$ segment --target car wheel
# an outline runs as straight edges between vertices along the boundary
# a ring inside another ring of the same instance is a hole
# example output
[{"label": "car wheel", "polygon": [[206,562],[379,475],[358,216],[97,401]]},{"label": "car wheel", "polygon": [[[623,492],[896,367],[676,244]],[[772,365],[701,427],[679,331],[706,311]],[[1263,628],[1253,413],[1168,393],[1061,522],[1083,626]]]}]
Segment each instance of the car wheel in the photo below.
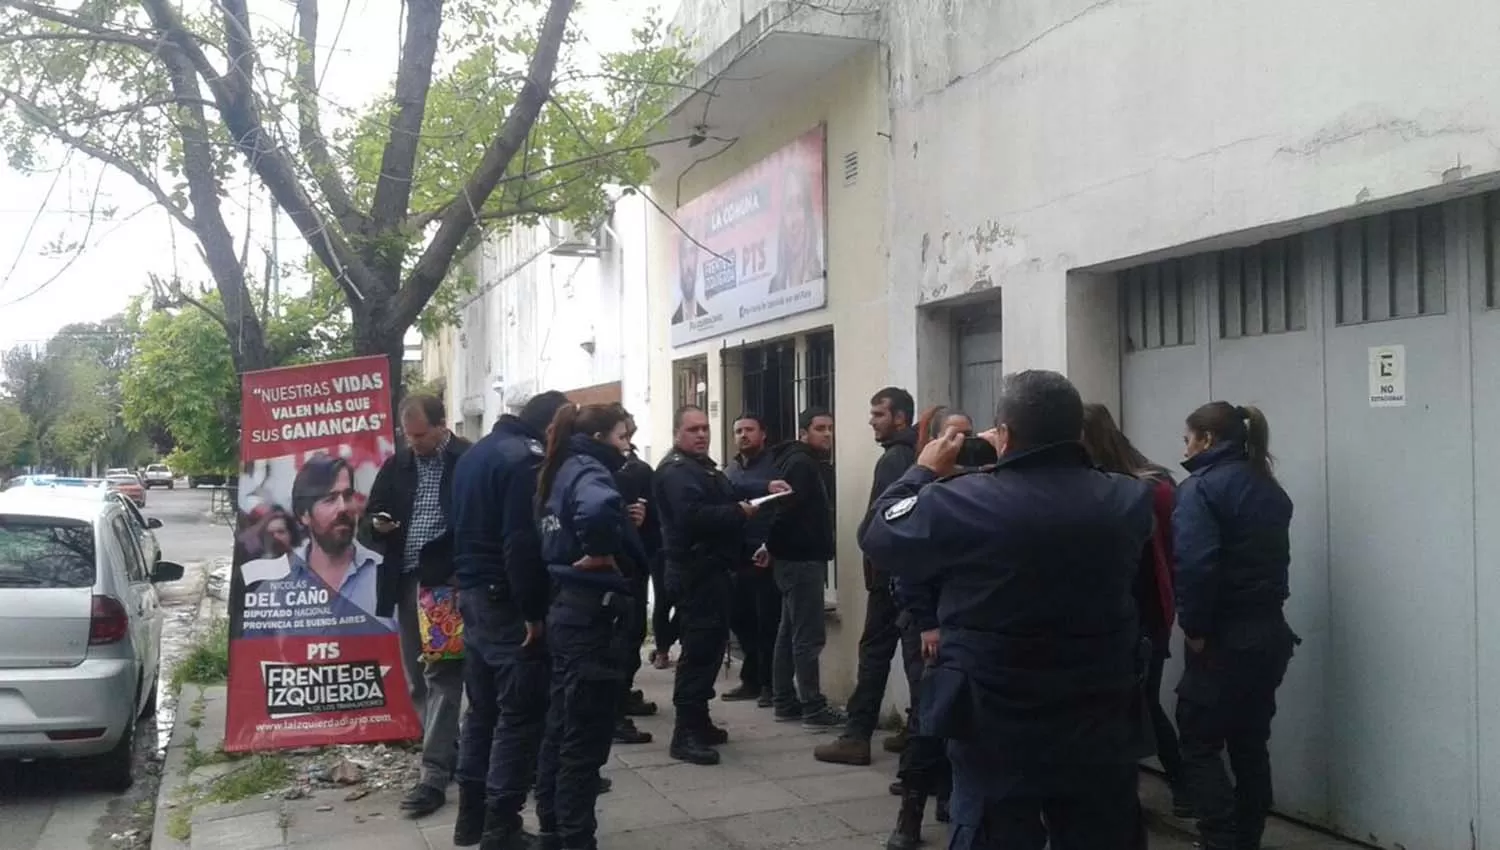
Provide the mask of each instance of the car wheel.
[{"label": "car wheel", "polygon": [[158,696],[160,681],[160,675],[159,671],[157,675],[153,680],[146,702],[139,716],[142,719],[147,719],[156,715],[158,708]]},{"label": "car wheel", "polygon": [[110,792],[121,793],[131,788],[134,781],[134,738],[136,727],[136,719],[131,711],[131,717],[119,741],[113,749],[98,758],[94,774],[100,787]]},{"label": "car wheel", "polygon": [[166,485],[168,490],[175,490],[175,483],[169,483]]}]

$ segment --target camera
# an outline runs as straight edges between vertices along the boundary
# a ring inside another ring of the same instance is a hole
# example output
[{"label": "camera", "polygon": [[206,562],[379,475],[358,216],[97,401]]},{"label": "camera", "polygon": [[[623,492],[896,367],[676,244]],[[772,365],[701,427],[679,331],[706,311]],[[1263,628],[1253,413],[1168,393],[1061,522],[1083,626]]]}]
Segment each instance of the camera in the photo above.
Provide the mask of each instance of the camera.
[{"label": "camera", "polygon": [[980,467],[997,463],[999,459],[995,447],[988,441],[978,436],[967,436],[964,441],[955,460],[959,466],[970,468]]}]

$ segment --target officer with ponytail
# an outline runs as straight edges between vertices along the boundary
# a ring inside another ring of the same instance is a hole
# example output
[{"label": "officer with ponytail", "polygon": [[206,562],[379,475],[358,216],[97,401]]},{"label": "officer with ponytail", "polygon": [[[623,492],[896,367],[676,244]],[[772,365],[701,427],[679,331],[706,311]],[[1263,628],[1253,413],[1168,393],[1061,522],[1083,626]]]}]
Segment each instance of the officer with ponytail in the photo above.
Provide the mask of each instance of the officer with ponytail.
[{"label": "officer with ponytail", "polygon": [[556,590],[546,623],[547,641],[552,660],[549,712],[538,767],[537,811],[543,850],[596,850],[598,772],[608,756],[627,674],[629,654],[639,650],[634,640],[636,605],[632,595],[635,584],[626,570],[644,570],[648,560],[613,476],[624,465],[629,447],[627,412],[619,404],[568,405],[559,409],[548,431],[547,451],[537,480],[536,503],[542,553]]},{"label": "officer with ponytail", "polygon": [[[1274,476],[1267,419],[1257,408],[1216,401],[1195,409],[1186,419],[1184,466],[1191,474],[1179,488],[1172,520],[1176,561],[1175,594],[1179,623],[1186,639],[1185,669],[1177,689],[1177,714],[1185,782],[1205,850],[1257,850],[1273,799],[1268,745],[1277,692],[1298,640],[1284,619],[1283,606],[1289,594],[1291,500]],[[1234,782],[1225,771],[1222,755],[1226,750]]]}]

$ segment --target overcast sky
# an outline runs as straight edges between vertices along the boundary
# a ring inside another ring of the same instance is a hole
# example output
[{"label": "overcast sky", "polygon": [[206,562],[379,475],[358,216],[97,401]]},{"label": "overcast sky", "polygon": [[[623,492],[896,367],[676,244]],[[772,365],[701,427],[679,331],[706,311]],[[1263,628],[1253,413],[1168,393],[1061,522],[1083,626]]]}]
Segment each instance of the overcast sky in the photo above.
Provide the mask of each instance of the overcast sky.
[{"label": "overcast sky", "polygon": [[[148,274],[181,275],[185,281],[209,281],[191,233],[168,225],[168,219],[132,181],[98,166],[81,155],[69,156],[59,148],[48,158],[57,168],[31,176],[14,173],[0,159],[0,350],[45,340],[66,323],[99,320],[122,310],[130,298],[145,288]],[[334,102],[352,107],[369,101],[382,92],[393,78],[398,49],[400,6],[395,0],[347,0],[348,12],[336,47],[328,58],[322,94]],[[669,20],[680,0],[593,0],[584,4],[574,20],[583,27],[589,46],[603,52],[629,47],[629,29],[651,8]],[[252,198],[242,178],[224,205],[238,242],[250,227],[252,267],[258,271],[272,246],[270,217],[263,199]],[[283,217],[275,244],[282,262],[294,262],[305,255],[304,243]],[[319,51],[329,51],[345,2],[323,0]],[[114,207],[119,210],[112,221],[96,216],[90,228],[88,210],[97,195],[99,208]],[[252,0],[252,13],[290,7],[279,0]],[[51,253],[53,245],[87,239],[82,252]]]}]

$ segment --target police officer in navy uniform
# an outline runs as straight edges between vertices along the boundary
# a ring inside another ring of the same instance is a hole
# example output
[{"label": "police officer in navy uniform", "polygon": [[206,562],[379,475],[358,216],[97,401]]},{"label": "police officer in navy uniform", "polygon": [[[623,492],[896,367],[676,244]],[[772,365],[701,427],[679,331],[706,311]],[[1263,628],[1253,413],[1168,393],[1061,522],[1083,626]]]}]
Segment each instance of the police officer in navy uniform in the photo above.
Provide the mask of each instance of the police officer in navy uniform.
[{"label": "police officer in navy uniform", "polygon": [[[1273,799],[1268,743],[1276,707],[1275,696],[1299,640],[1284,618],[1283,605],[1289,596],[1290,528],[1294,505],[1273,474],[1268,422],[1257,408],[1218,401],[1203,405],[1187,417],[1184,438],[1188,478],[1180,487],[1172,519],[1176,558],[1176,602],[1186,647],[1184,671],[1177,688],[1177,712],[1185,782],[1205,850],[1258,850]],[[1226,749],[1236,782],[1232,785],[1223,765]]]},{"label": "police officer in navy uniform", "polygon": [[542,442],[547,426],[568,398],[551,390],[530,399],[517,416],[502,416],[491,432],[461,457],[454,471],[452,498],[456,580],[465,638],[465,684],[469,705],[461,735],[459,768],[460,800],[453,842],[460,847],[481,843],[482,850],[526,850],[533,840],[522,831],[521,811],[532,784],[545,723],[550,664],[542,632],[550,595],[550,580],[542,558],[533,509],[537,472],[546,451]]},{"label": "police officer in navy uniform", "polygon": [[635,583],[621,568],[645,569],[646,555],[613,476],[624,465],[629,448],[627,414],[619,404],[567,405],[559,410],[549,430],[547,453],[538,479],[537,500],[543,554],[556,591],[547,619],[547,643],[553,660],[546,736],[540,753],[537,810],[544,850],[596,850],[598,771],[608,756],[632,653],[639,659],[639,646],[635,641]]},{"label": "police officer in navy uniform", "polygon": [[653,483],[654,500],[660,509],[667,591],[679,610],[682,652],[677,664],[673,698],[676,715],[670,753],[674,759],[706,766],[719,763],[720,757],[715,747],[728,741],[728,732],[712,723],[707,706],[714,695],[714,682],[727,646],[730,603],[730,574],[743,557],[745,524],[758,510],[748,499],[789,488],[779,479],[753,489],[736,488],[708,455],[710,436],[708,416],[697,406],[684,406],[674,413],[674,448],[660,461]]},{"label": "police officer in navy uniform", "polygon": [[923,679],[918,721],[921,733],[948,739],[954,780],[950,850],[1040,850],[1050,841],[1051,850],[1128,850],[1145,845],[1137,797],[1137,761],[1152,751],[1140,688],[1144,669],[1132,589],[1139,554],[1152,531],[1152,497],[1149,484],[1095,470],[1080,443],[1084,403],[1070,381],[1055,372],[1026,371],[1003,378],[994,431],[986,432],[1001,459],[994,469],[945,477],[955,469],[964,435],[953,427],[924,448],[915,466],[881,496],[860,542],[867,555],[906,582],[938,584],[939,639],[933,664]]}]

